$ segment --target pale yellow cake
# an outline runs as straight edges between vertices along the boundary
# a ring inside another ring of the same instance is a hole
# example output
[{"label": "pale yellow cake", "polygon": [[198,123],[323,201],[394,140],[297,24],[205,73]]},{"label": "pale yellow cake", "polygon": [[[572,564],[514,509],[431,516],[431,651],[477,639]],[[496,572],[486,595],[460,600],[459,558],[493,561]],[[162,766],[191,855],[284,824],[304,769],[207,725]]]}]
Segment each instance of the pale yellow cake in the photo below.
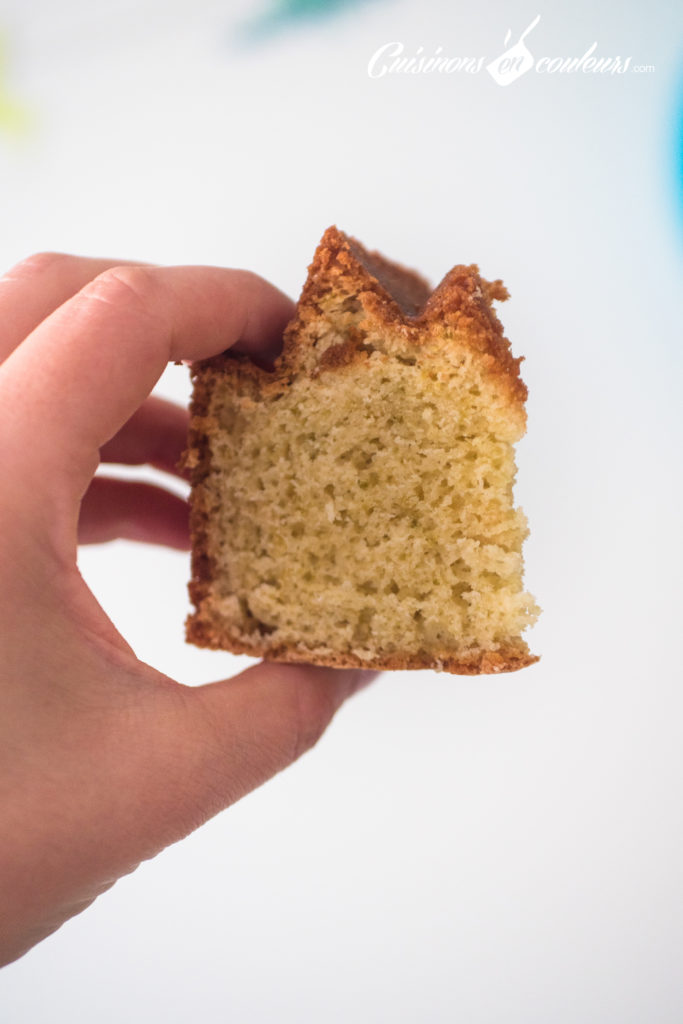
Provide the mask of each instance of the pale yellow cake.
[{"label": "pale yellow cake", "polygon": [[193,576],[189,591],[196,610],[188,619],[187,636],[192,643],[275,660],[395,669],[426,668],[469,674],[513,670],[536,662],[521,635],[539,611],[522,583],[522,543],[527,533],[525,516],[513,503],[514,445],[524,434],[526,389],[491,302],[508,297],[501,282],[485,282],[475,266],[456,266],[433,292],[420,276],[364,249],[358,242],[330,227],[319,245],[274,373],[256,366],[246,357],[227,354],[195,364],[191,430],[186,462],[192,473]]}]

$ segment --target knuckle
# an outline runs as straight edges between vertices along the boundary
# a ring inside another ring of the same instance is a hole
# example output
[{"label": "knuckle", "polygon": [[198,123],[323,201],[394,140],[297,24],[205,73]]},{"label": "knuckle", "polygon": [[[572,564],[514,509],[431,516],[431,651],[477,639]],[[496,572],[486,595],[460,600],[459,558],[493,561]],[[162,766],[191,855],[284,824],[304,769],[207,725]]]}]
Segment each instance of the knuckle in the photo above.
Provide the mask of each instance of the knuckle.
[{"label": "knuckle", "polygon": [[271,289],[272,285],[263,277],[257,273],[248,269],[238,268],[229,268],[230,281],[226,281],[226,286],[231,287],[236,295],[258,296],[265,290]]},{"label": "knuckle", "polygon": [[252,270],[238,268],[234,270],[234,276],[239,283],[244,286],[260,286],[264,284],[264,278]]},{"label": "knuckle", "polygon": [[11,268],[5,276],[8,279],[16,280],[29,277],[34,277],[62,266],[74,258],[66,254],[54,251],[42,251],[30,255],[20,261]]},{"label": "knuckle", "polygon": [[110,305],[135,307],[136,311],[149,309],[156,290],[156,282],[151,268],[136,266],[122,266],[110,267],[98,276],[83,289],[81,294],[86,298],[98,300]]}]

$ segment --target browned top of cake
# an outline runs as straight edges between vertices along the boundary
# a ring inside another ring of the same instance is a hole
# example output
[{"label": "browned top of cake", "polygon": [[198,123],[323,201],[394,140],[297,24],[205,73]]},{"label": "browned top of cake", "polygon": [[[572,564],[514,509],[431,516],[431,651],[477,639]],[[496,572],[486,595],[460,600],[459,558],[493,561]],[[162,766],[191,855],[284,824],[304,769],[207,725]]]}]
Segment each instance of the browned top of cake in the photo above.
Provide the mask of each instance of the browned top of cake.
[{"label": "browned top of cake", "polygon": [[[454,266],[434,290],[419,273],[386,258],[379,252],[369,251],[357,240],[331,225],[325,232],[315,252],[293,319],[285,330],[283,350],[271,373],[255,365],[250,358],[227,351],[195,365],[236,374],[246,383],[250,378],[268,391],[277,391],[298,367],[302,327],[321,314],[320,304],[331,294],[352,296],[378,327],[394,328],[418,348],[426,336],[443,327],[452,328],[469,347],[487,359],[506,382],[510,397],[522,405],[528,393],[518,369],[523,359],[512,356],[510,343],[491,304],[492,300],[504,301],[509,295],[501,280],[490,282],[481,277],[477,264]],[[325,354],[319,369],[345,364],[361,353],[352,336],[347,346]]]},{"label": "browned top of cake", "polygon": [[383,303],[391,302],[394,308],[386,312],[387,319],[415,317],[423,308],[432,290],[426,279],[416,272],[388,259],[376,251],[368,251],[360,242],[331,226],[325,232],[316,250],[300,300],[301,304],[316,304],[320,297],[333,288],[354,294],[363,295],[373,294]]},{"label": "browned top of cake", "polygon": [[356,296],[365,311],[373,316],[379,325],[397,327],[417,345],[425,334],[440,326],[451,327],[463,333],[469,345],[480,353],[492,357],[501,371],[508,377],[514,397],[521,402],[526,401],[527,391],[518,371],[522,359],[513,357],[510,344],[491,304],[493,300],[505,301],[510,295],[500,279],[490,282],[480,277],[478,265],[458,265],[449,271],[435,289],[418,273],[386,258],[380,253],[368,250],[357,240],[331,226],[325,232],[315,253],[294,319],[287,329],[282,360],[288,364],[296,346],[302,320],[315,314],[319,303],[332,291]]}]

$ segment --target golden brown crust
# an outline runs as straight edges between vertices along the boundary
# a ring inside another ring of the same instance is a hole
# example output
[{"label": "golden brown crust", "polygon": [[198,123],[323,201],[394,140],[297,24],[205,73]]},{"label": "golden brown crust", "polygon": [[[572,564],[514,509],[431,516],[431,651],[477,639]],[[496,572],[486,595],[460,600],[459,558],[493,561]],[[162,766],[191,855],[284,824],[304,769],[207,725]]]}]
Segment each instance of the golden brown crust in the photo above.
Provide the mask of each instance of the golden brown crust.
[{"label": "golden brown crust", "polygon": [[[179,468],[189,470],[192,491],[190,505],[191,565],[191,578],[188,588],[191,601],[198,609],[209,595],[212,581],[215,575],[215,567],[209,552],[208,542],[210,517],[209,511],[199,497],[199,486],[210,472],[210,454],[209,435],[199,424],[208,411],[211,392],[211,377],[205,372],[198,372],[193,377],[194,384],[190,412],[190,428],[188,434],[188,446],[180,461]],[[190,623],[188,619],[188,640]]]},{"label": "golden brown crust", "polygon": [[187,623],[186,635],[189,642],[201,647],[226,650],[238,655],[246,655],[274,662],[307,663],[336,668],[362,668],[389,671],[427,669],[465,675],[488,674],[515,671],[535,663],[539,660],[538,656],[530,654],[526,646],[501,648],[495,651],[475,651],[469,659],[456,659],[451,651],[433,653],[397,652],[369,659],[361,658],[351,652],[323,653],[299,647],[280,645],[274,648],[265,643],[250,643],[226,637],[224,633],[213,629],[209,622],[192,616]]},{"label": "golden brown crust", "polygon": [[504,335],[502,326],[491,303],[493,299],[504,301],[510,296],[500,280],[489,282],[480,277],[477,265],[468,266],[458,265],[447,274],[430,296],[420,316],[413,323],[421,332],[434,323],[444,323],[465,331],[469,346],[483,355],[493,359],[499,368],[506,376],[518,401],[524,403],[529,394],[520,374],[520,367],[523,357],[515,358],[512,354],[510,342]]},{"label": "golden brown crust", "polygon": [[357,240],[346,235],[332,225],[324,233],[314,255],[300,299],[300,308],[315,306],[332,289],[359,296],[374,294],[386,308],[385,318],[393,320],[417,315],[424,306],[431,292],[430,284],[417,272],[388,259],[378,252],[368,250]]},{"label": "golden brown crust", "polygon": [[[520,375],[521,358],[515,358],[491,302],[507,300],[509,294],[500,280],[489,282],[480,276],[477,265],[459,265],[453,268],[433,291],[421,275],[363,247],[361,243],[332,226],[326,230],[316,250],[294,317],[284,332],[282,353],[271,372],[257,366],[245,356],[223,353],[202,362],[199,366],[254,382],[264,396],[285,388],[297,367],[303,329],[307,323],[321,315],[320,305],[331,292],[354,297],[377,328],[388,327],[400,331],[417,349],[434,328],[451,327],[475,351],[490,363],[490,369],[506,380],[511,399],[523,406],[528,394]],[[343,365],[365,357],[359,343],[354,356],[350,345],[344,353]],[[318,369],[328,369],[343,364],[330,355]]]}]

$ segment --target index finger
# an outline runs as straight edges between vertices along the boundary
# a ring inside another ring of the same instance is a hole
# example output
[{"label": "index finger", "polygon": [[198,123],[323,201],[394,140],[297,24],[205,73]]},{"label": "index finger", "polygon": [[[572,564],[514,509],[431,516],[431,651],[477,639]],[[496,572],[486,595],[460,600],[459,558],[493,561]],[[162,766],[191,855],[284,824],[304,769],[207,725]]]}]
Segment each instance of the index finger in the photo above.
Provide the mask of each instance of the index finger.
[{"label": "index finger", "polygon": [[135,264],[131,261],[76,256],[55,252],[42,252],[33,255],[21,261],[0,277],[0,363],[51,313],[97,276],[112,267]]},{"label": "index finger", "polygon": [[251,272],[210,267],[160,267],[120,266],[102,273],[40,324],[0,367],[0,427],[4,436],[2,459],[14,476],[28,481],[31,487],[56,485],[62,497],[81,497],[97,464],[98,450],[118,431],[151,391],[169,361],[196,360],[214,355],[240,342],[240,350],[256,354],[272,351],[294,309],[290,299],[269,283]]}]

